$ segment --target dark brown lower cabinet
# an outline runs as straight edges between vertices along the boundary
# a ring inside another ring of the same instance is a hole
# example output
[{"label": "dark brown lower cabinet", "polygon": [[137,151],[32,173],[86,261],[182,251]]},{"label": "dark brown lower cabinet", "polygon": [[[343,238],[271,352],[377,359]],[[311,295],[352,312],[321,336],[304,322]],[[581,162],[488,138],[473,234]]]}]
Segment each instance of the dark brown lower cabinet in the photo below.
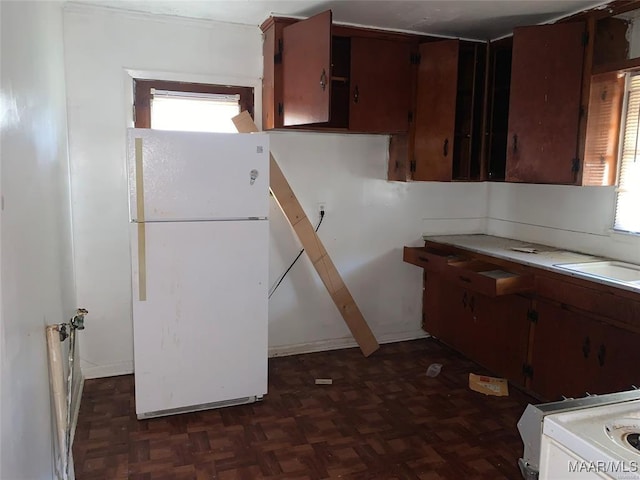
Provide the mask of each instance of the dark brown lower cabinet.
[{"label": "dark brown lower cabinet", "polygon": [[596,380],[596,393],[607,393],[629,389],[633,386],[640,387],[640,334],[635,333],[608,325],[604,329],[603,338],[596,346],[594,359],[597,363],[598,374]]},{"label": "dark brown lower cabinet", "polygon": [[[423,330],[498,376],[506,378],[515,385],[521,386],[545,400],[557,400],[563,397],[582,397],[586,394],[606,394],[640,386],[640,296],[612,287],[534,269],[528,269],[511,262],[506,262],[486,256],[449,246],[439,246],[428,242],[424,248],[405,247],[403,257],[405,261],[423,268]],[[493,270],[513,273],[509,289],[497,278],[495,288],[485,288]]]},{"label": "dark brown lower cabinet", "polygon": [[425,275],[424,306],[424,318],[423,327],[427,332],[497,375],[504,377],[519,385],[524,385],[523,365],[526,361],[530,323],[527,315],[531,299],[517,295],[509,295],[492,298],[458,286],[450,282],[445,276],[426,271]]},{"label": "dark brown lower cabinet", "polygon": [[601,336],[602,325],[575,313],[543,301],[539,301],[537,306],[538,320],[534,328],[531,366],[533,370],[530,387],[534,391],[550,401],[563,397],[582,397],[586,392],[595,393],[593,379],[596,372],[591,360],[597,347],[596,343]]},{"label": "dark brown lower cabinet", "polygon": [[597,320],[584,313],[578,313],[544,301],[539,301],[537,306],[538,318],[533,337],[531,390],[550,400],[555,400],[564,397],[580,397],[586,394],[601,394],[630,389],[633,385],[640,386],[640,371],[637,366],[640,362],[640,335]]}]

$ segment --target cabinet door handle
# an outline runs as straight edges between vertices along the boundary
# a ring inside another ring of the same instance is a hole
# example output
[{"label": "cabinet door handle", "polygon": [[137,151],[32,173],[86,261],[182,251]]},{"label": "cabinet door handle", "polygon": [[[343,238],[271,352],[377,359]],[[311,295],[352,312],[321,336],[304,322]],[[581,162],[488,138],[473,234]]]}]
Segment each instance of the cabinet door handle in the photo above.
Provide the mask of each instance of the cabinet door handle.
[{"label": "cabinet door handle", "polygon": [[469,304],[470,309],[472,313],[474,313],[475,305],[475,296],[471,296],[471,298]]},{"label": "cabinet door handle", "polygon": [[602,345],[601,343],[597,356],[600,367],[603,367],[605,363],[606,353],[606,348],[603,343]]},{"label": "cabinet door handle", "polygon": [[468,278],[463,276],[459,276],[459,279],[464,282],[467,283],[471,283],[471,279]]},{"label": "cabinet door handle", "polygon": [[443,155],[446,157],[448,154],[448,150],[449,140],[447,139],[444,140],[443,151]]},{"label": "cabinet door handle", "polygon": [[357,85],[356,85],[354,90],[353,97],[353,102],[357,104],[359,99],[359,90]]},{"label": "cabinet door handle", "polygon": [[429,259],[425,257],[421,256],[420,256],[417,258],[421,261],[428,263],[429,261]]},{"label": "cabinet door handle", "polygon": [[327,82],[327,78],[325,69],[323,69],[320,78],[320,85],[323,91],[325,91]]},{"label": "cabinet door handle", "polygon": [[589,336],[586,336],[583,342],[582,348],[582,352],[585,359],[589,357],[590,351],[590,340]]},{"label": "cabinet door handle", "polygon": [[462,300],[462,304],[465,309],[467,305],[467,294],[466,290],[463,294]]},{"label": "cabinet door handle", "polygon": [[518,147],[518,138],[517,134],[514,134],[513,137],[513,152],[514,154],[517,153]]}]

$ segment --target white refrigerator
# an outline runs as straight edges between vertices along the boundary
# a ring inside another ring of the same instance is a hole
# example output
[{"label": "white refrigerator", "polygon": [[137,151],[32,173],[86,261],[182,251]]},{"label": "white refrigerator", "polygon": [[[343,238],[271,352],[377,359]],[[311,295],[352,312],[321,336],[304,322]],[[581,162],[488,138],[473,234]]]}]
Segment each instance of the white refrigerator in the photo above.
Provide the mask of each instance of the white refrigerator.
[{"label": "white refrigerator", "polygon": [[268,232],[269,144],[266,134],[222,134],[129,129],[128,134],[128,166],[130,201],[130,227],[136,412],[139,419],[251,402],[267,393]]}]

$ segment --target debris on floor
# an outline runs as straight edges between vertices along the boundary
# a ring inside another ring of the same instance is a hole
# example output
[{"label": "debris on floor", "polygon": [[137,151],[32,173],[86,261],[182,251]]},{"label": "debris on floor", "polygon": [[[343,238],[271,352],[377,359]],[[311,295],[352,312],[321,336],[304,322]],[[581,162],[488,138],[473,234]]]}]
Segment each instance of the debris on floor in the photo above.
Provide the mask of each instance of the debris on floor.
[{"label": "debris on floor", "polygon": [[478,375],[470,373],[469,376],[469,388],[474,391],[487,395],[500,396],[508,396],[508,383],[506,379]]},{"label": "debris on floor", "polygon": [[428,368],[426,374],[429,377],[437,377],[440,372],[442,368],[442,364],[436,363],[432,363]]}]

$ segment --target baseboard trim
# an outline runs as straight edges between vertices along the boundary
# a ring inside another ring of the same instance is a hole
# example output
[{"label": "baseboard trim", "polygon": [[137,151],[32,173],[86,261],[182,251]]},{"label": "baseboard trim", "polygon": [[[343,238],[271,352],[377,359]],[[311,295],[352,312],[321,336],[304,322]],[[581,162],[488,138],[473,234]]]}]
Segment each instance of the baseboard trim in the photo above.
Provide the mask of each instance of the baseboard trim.
[{"label": "baseboard trim", "polygon": [[[336,350],[348,348],[357,347],[357,344],[352,336],[334,339],[330,339],[312,342],[297,344],[270,347],[267,354],[270,358],[275,357],[286,356],[309,353]],[[377,336],[377,339],[380,344],[392,343],[430,337],[423,330],[416,331],[386,334]]]},{"label": "baseboard trim", "polygon": [[104,378],[114,376],[125,375],[134,373],[133,362],[131,361],[127,361],[114,364],[100,366],[84,365],[81,364],[81,369],[84,379]]},{"label": "baseboard trim", "polygon": [[[268,347],[268,357],[276,357],[343,349],[347,348],[358,347],[352,336],[297,344]],[[85,379],[104,378],[114,376],[125,375],[134,373],[133,362],[129,361],[115,364],[100,366],[89,366],[85,365],[81,367],[82,376],[82,386]],[[391,333],[376,336],[380,344],[392,343],[430,337],[428,334],[421,330],[407,332]]]}]

